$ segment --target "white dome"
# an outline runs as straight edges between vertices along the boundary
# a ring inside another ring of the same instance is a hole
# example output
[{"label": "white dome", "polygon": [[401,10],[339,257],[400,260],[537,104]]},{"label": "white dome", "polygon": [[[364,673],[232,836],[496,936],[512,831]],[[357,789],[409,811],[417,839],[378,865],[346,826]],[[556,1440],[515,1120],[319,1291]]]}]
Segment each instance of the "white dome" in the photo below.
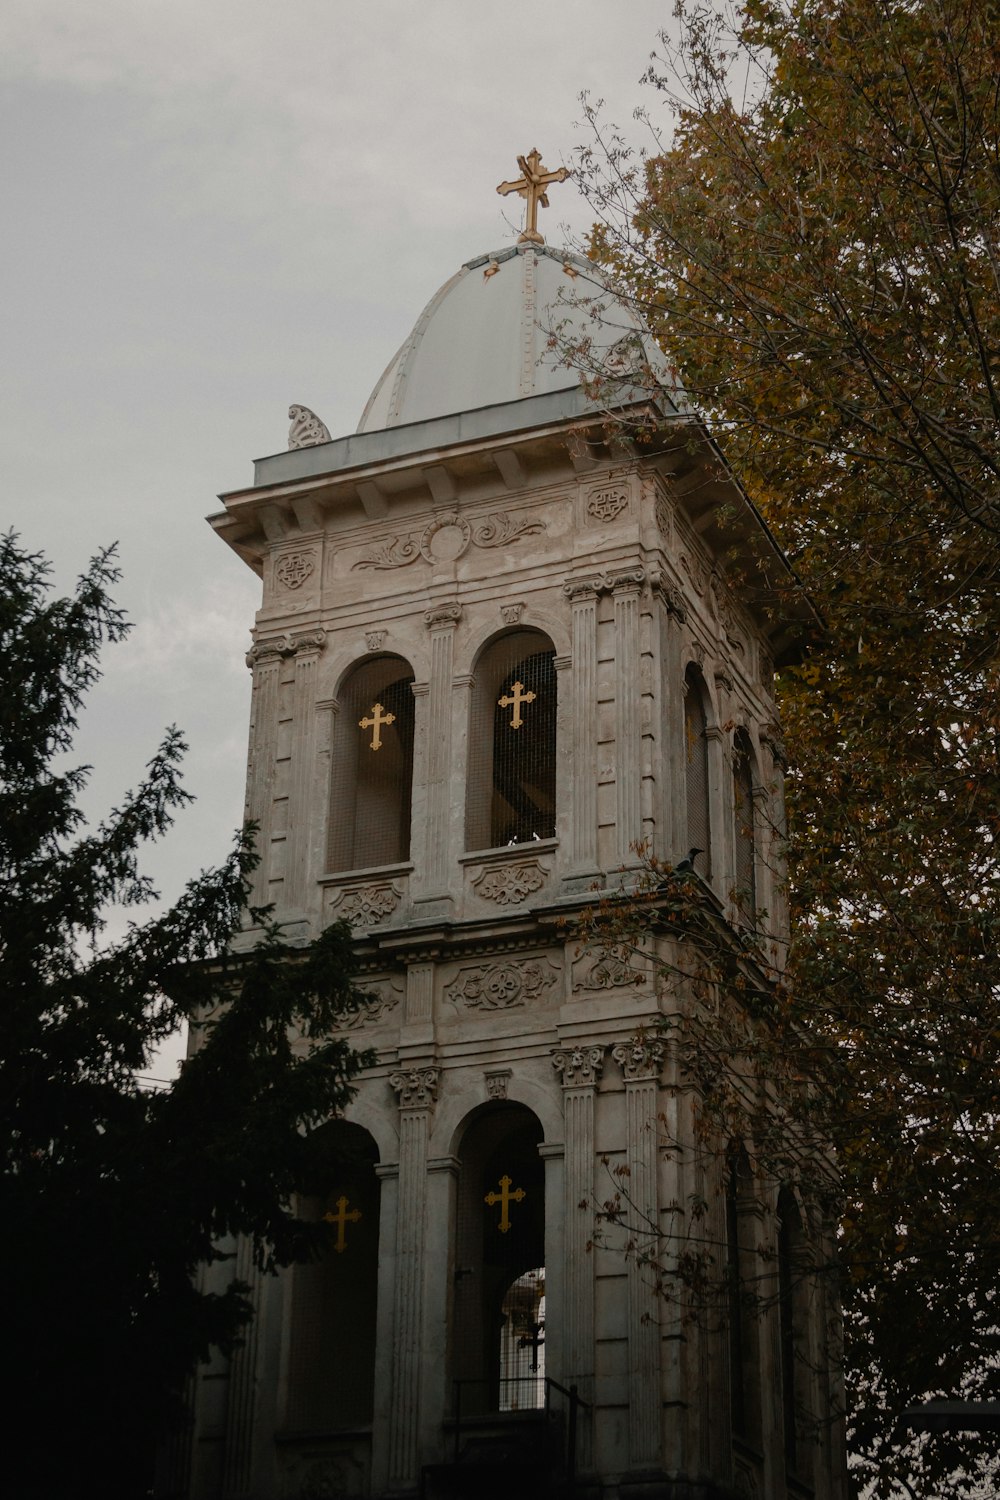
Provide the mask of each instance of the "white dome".
[{"label": "white dome", "polygon": [[589,364],[623,376],[648,359],[661,369],[663,362],[633,313],[606,287],[596,267],[575,255],[543,245],[518,245],[469,260],[432,298],[409,336],[377,384],[365,408],[357,431],[370,432],[577,387],[580,372],[567,367],[549,341],[555,332],[562,343],[587,344]]}]

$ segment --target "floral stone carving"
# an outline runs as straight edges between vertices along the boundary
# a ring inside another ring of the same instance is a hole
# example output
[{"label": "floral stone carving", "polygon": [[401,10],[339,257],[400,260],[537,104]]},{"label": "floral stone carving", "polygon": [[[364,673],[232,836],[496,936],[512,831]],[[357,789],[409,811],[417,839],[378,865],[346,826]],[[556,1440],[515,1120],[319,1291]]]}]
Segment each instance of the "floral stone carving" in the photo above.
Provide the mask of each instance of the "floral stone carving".
[{"label": "floral stone carving", "polygon": [[663,1042],[637,1033],[625,1043],[614,1046],[612,1056],[622,1069],[627,1083],[655,1077],[659,1073],[665,1050]]},{"label": "floral stone carving", "polygon": [[499,963],[463,968],[457,977],[444,991],[445,999],[456,1004],[464,1004],[467,1008],[504,1009],[522,1006],[540,997],[556,983],[560,973],[544,961]]},{"label": "floral stone carving", "polygon": [[358,1009],[342,1017],[338,1023],[339,1029],[356,1030],[372,1024],[377,1024],[386,1018],[387,1014],[397,1007],[403,996],[403,984],[399,978],[386,978],[359,985],[366,998]]},{"label": "floral stone carving", "polygon": [[439,1081],[439,1069],[431,1066],[398,1071],[389,1075],[389,1084],[398,1095],[400,1108],[430,1108],[435,1102]]},{"label": "floral stone carving", "polygon": [[510,545],[525,536],[546,530],[544,521],[534,517],[518,518],[497,510],[474,526],[456,513],[447,513],[436,517],[422,531],[388,538],[373,545],[365,554],[352,564],[353,569],[393,569],[405,566],[422,557],[428,562],[451,560],[461,557],[471,544],[482,549]]},{"label": "floral stone carving", "polygon": [[554,1052],[551,1058],[553,1068],[561,1077],[562,1082],[565,1087],[596,1085],[600,1078],[604,1060],[604,1046],[583,1046]]},{"label": "floral stone carving", "polygon": [[373,927],[391,915],[399,903],[401,893],[392,883],[384,883],[357,888],[343,892],[334,904],[336,917],[345,919],[352,927],[359,928]]},{"label": "floral stone carving", "polygon": [[472,883],[480,897],[504,906],[522,903],[533,893],[539,890],[544,883],[548,871],[535,860],[526,860],[506,864],[481,872]]},{"label": "floral stone carving", "polygon": [[644,981],[643,974],[631,966],[628,950],[622,948],[601,948],[590,958],[580,965],[574,978],[573,993],[600,991],[642,985]]}]

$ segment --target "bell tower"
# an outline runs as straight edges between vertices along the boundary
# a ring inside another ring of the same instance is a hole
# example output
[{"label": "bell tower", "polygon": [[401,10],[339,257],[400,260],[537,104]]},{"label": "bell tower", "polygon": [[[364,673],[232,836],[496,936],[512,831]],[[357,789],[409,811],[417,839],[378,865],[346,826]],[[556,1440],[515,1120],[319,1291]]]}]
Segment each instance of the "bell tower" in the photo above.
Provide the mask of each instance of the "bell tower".
[{"label": "bell tower", "polygon": [[[580,912],[637,865],[640,844],[672,864],[694,846],[694,875],[718,920],[738,927],[762,908],[782,935],[781,762],[771,678],[808,611],[780,554],[636,319],[585,260],[542,243],[534,217],[554,180],[534,151],[512,184],[533,211],[520,242],[469,261],[434,296],[370,397],[357,432],[335,439],[307,408],[294,408],[289,450],[256,462],[252,486],[226,494],[212,527],[263,583],[254,631],[247,811],[260,827],[256,901],[273,903],[291,944],[307,944],[334,919],[354,931],[368,1003],[343,1026],[376,1057],[344,1119],[328,1123],[330,1171],[303,1207],[337,1227],[329,1259],[256,1284],[258,1316],[248,1345],[198,1375],[193,1439],[174,1491],[199,1497],[462,1495],[510,1491],[647,1497],[805,1494],[836,1500],[845,1492],[824,1338],[836,1312],[820,1284],[799,1301],[791,1333],[772,1309],[745,1335],[680,1320],[625,1242],[594,1246],[595,1214],[618,1168],[644,1221],[658,1227],[672,1204],[705,1194],[725,1241],[727,1183],[708,1184],[692,1157],[660,1150],[657,1120],[668,1114],[679,1140],[687,1127],[655,972],[619,952],[581,948],[573,928]],[[615,422],[552,347],[556,327],[612,379]],[[783,1232],[775,1198],[742,1242],[745,1274],[766,1277]],[[639,366],[659,376],[653,396],[638,377]]]}]

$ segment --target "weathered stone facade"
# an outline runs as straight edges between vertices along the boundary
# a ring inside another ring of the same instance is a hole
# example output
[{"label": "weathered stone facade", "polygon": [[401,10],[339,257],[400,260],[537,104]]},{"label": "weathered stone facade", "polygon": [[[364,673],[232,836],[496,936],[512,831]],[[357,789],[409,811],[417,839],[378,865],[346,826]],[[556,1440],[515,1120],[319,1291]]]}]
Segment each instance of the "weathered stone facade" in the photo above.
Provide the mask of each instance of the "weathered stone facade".
[{"label": "weathered stone facade", "polygon": [[[579,388],[290,450],[258,464],[253,488],[228,495],[212,525],[264,581],[255,632],[247,810],[262,830],[256,901],[273,903],[293,941],[304,943],[340,916],[355,930],[370,1004],[344,1021],[353,1039],[378,1053],[347,1115],[371,1140],[378,1203],[377,1294],[364,1337],[372,1340],[370,1410],[346,1423],[335,1405],[307,1427],[297,1418],[295,1324],[296,1272],[254,1283],[260,1314],[246,1346],[198,1375],[193,1434],[165,1489],[196,1498],[413,1494],[426,1467],[446,1464],[455,1449],[455,1378],[471,1369],[485,1385],[496,1375],[472,1349],[467,1312],[494,1265],[467,1217],[484,1194],[467,1183],[473,1139],[489,1173],[493,1120],[534,1144],[510,1148],[511,1194],[523,1175],[544,1192],[545,1376],[582,1397],[575,1456],[580,1483],[608,1496],[811,1495],[836,1500],[844,1493],[839,1429],[831,1414],[824,1340],[835,1311],[818,1287],[810,1318],[815,1436],[787,1479],[776,1314],[762,1319],[757,1376],[762,1417],[755,1445],[732,1437],[725,1331],[682,1321],[615,1230],[593,1249],[594,1212],[624,1164],[637,1212],[656,1226],[693,1192],[713,1196],[702,1167],[658,1147],[659,1116],[681,1142],[688,1127],[674,1058],[656,1029],[662,1001],[651,969],[615,953],[581,952],[566,921],[634,864],[639,841],[673,861],[689,847],[685,683],[704,685],[709,887],[720,916],[738,922],[734,738],[741,731],[753,757],[755,796],[768,802],[754,861],[755,899],[781,937],[781,774],[770,674],[787,645],[786,567],[696,422],[675,412],[655,443],[613,440]],[[513,631],[554,658],[555,805],[553,831],[498,846],[468,839],[486,746],[476,704],[487,652]],[[368,862],[357,839],[350,868],[330,868],[331,831],[361,799],[344,766],[345,690],[366,663],[395,661],[412,697],[412,792],[401,858]],[[724,560],[738,549],[753,565],[754,597],[729,586]],[[512,1243],[533,1203],[525,1189],[510,1209]],[[757,1227],[763,1254],[776,1235],[773,1211]],[[315,1337],[337,1343],[316,1301]]]}]

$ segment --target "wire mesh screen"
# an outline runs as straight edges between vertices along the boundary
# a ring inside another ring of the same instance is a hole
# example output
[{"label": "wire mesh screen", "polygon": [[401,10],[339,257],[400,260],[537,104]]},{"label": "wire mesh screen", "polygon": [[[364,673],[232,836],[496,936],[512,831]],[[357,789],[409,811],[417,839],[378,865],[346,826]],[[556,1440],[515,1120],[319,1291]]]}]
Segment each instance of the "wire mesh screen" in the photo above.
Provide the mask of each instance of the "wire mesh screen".
[{"label": "wire mesh screen", "polygon": [[467,843],[470,848],[497,847],[549,838],[555,835],[556,745],[556,689],[555,654],[550,642],[540,632],[520,631],[500,638],[486,650],[477,665],[470,737],[467,801]]},{"label": "wire mesh screen", "polygon": [[413,673],[400,658],[384,657],[363,664],[351,674],[342,691],[335,732],[331,784],[331,809],[328,846],[328,870],[333,871],[373,867],[407,860],[409,851],[414,714]]},{"label": "wire mesh screen", "polygon": [[685,737],[687,828],[689,845],[705,851],[699,858],[697,868],[707,877],[711,877],[711,836],[709,802],[709,776],[707,726],[704,687],[700,674],[694,667],[689,667],[685,679]]},{"label": "wire mesh screen", "polygon": [[752,752],[745,733],[737,733],[734,745],[733,778],[734,786],[736,898],[741,913],[748,922],[754,922],[756,912],[755,843]]},{"label": "wire mesh screen", "polygon": [[517,1277],[508,1288],[501,1305],[500,1375],[499,1399],[500,1410],[526,1410],[542,1408],[545,1398],[545,1275],[544,1266],[530,1270]]}]

